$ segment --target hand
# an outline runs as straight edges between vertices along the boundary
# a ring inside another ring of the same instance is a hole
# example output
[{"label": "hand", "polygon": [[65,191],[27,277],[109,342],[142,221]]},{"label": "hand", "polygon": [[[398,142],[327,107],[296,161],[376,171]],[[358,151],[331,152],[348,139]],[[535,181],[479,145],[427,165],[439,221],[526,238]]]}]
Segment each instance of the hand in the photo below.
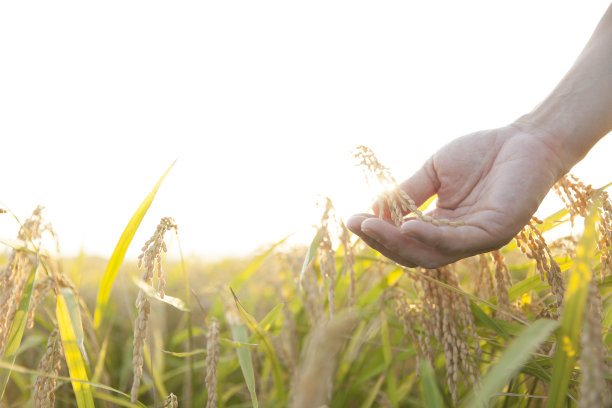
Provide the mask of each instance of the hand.
[{"label": "hand", "polygon": [[428,159],[419,171],[400,185],[419,206],[433,195],[438,194],[436,208],[427,214],[433,217],[465,222],[463,226],[437,226],[415,219],[407,219],[399,229],[387,219],[381,219],[371,214],[356,214],[348,220],[347,227],[362,238],[367,244],[389,258],[407,267],[422,266],[428,268],[436,268],[466,257],[500,248],[512,239],[528,221],[552,186],[566,172],[566,167],[555,150],[550,135],[522,125],[512,125],[506,127],[478,132],[458,138],[445,146]]}]

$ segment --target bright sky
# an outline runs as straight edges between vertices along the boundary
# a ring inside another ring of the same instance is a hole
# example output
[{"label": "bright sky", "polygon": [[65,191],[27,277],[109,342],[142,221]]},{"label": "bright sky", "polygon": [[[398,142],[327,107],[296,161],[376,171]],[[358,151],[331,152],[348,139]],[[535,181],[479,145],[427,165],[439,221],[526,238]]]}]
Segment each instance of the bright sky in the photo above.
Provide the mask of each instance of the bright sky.
[{"label": "bright sky", "polygon": [[[71,256],[82,247],[89,253],[109,256],[131,215],[171,162],[178,158],[136,236],[129,255],[135,256],[162,216],[173,216],[178,223],[185,252],[209,257],[246,253],[298,230],[297,237],[309,235],[322,210],[315,205],[318,195],[330,195],[342,219],[369,206],[362,173],[352,165],[351,149],[360,144],[369,145],[400,179],[407,177],[439,147],[461,134],[507,124],[543,99],[572,64],[609,4],[609,0],[573,1],[359,1],[120,1],[96,2],[0,2],[0,200],[24,220],[38,203],[47,207],[46,215],[58,233],[63,253]],[[612,157],[612,141],[608,136],[575,172],[596,186],[612,181],[608,158]],[[0,216],[0,237],[14,237],[18,228],[8,216]]]}]

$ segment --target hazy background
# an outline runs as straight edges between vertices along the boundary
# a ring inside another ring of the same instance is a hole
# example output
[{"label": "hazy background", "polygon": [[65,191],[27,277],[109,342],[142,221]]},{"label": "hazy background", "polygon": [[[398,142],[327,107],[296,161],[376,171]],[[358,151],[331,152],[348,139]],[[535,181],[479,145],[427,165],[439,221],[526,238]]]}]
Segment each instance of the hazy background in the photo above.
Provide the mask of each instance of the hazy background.
[{"label": "hazy background", "polygon": [[[1,2],[0,11],[0,200],[24,220],[37,204],[43,204],[60,238],[63,254],[71,255],[84,248],[87,253],[109,256],[132,213],[172,161],[179,160],[161,188],[128,254],[134,257],[163,215],[176,218],[185,252],[211,257],[245,253],[297,231],[295,241],[306,240],[322,210],[315,205],[318,194],[331,196],[342,219],[369,206],[369,198],[360,171],[354,168],[350,150],[361,143],[370,146],[400,179],[408,176],[434,151],[454,137],[480,129],[504,125],[531,109],[550,91],[575,60],[610,1],[452,1],[422,2],[406,1],[334,1],[62,2]],[[612,139],[606,139],[574,171],[596,187],[611,181]],[[15,222],[5,215],[0,216],[0,237],[13,237],[18,229]]]}]

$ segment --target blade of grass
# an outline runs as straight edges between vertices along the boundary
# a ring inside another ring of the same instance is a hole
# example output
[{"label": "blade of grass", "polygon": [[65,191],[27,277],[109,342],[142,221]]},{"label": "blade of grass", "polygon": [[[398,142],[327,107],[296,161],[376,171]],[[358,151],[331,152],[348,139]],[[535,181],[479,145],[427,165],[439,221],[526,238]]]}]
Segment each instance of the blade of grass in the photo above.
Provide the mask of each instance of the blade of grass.
[{"label": "blade of grass", "polygon": [[79,303],[74,293],[71,289],[67,288],[62,288],[61,291],[67,304],[67,308],[69,312],[71,321],[72,322],[76,340],[84,359],[87,367],[89,365],[89,361],[84,345],[84,334],[81,315],[80,312]]},{"label": "blade of grass", "polygon": [[383,373],[378,379],[377,381],[364,401],[360,408],[370,408],[374,402],[379,392],[383,382],[385,378],[385,374]]},{"label": "blade of grass", "polygon": [[240,315],[250,330],[256,333],[271,363],[272,367],[273,380],[278,403],[284,403],[285,399],[285,391],[283,381],[283,376],[282,369],[279,362],[271,342],[265,331],[260,328],[254,317],[249,314],[239,301],[232,288],[230,288],[236,304],[236,306]]},{"label": "blade of grass", "polygon": [[425,360],[421,362],[421,393],[423,406],[427,408],[439,408],[445,406],[443,395],[434,371],[429,361]]},{"label": "blade of grass", "polygon": [[310,245],[300,273],[299,280],[299,285],[301,286],[305,272],[309,266],[314,260],[316,256],[317,250],[321,242],[323,234],[321,229],[317,229],[317,232]]},{"label": "blade of grass", "polygon": [[[248,389],[250,394],[252,404],[254,408],[258,408],[258,401],[256,391],[254,373],[250,348],[244,347],[242,348],[237,348],[236,351],[242,372]],[[236,342],[244,343],[244,342],[248,341],[248,333],[246,327],[243,325],[238,323],[231,325],[232,336]]]},{"label": "blade of grass", "polygon": [[386,367],[386,375],[387,395],[393,407],[397,407],[399,403],[397,396],[397,383],[393,367],[393,358],[391,348],[391,343],[389,333],[389,325],[387,319],[387,315],[383,310],[381,313],[381,336],[383,355]]},{"label": "blade of grass", "polygon": [[[64,349],[64,354],[71,378],[79,380],[88,381],[86,364],[80,349],[68,305],[62,292],[57,293],[57,302],[56,315],[63,347]],[[91,408],[95,407],[93,399],[92,389],[89,384],[76,381],[71,381],[78,408]]]},{"label": "blade of grass", "polygon": [[148,210],[161,184],[168,173],[175,163],[174,161],[161,177],[151,192],[147,195],[130,220],[124,230],[112,254],[103,276],[99,288],[94,315],[94,323],[96,331],[100,327],[102,320],[106,313],[107,305],[112,287],[114,281],[127,250],[144,216]]},{"label": "blade of grass", "polygon": [[499,359],[488,371],[482,380],[481,385],[471,396],[468,400],[464,407],[484,407],[488,406],[489,399],[496,393],[501,391],[508,382],[521,368],[526,363],[530,356],[542,342],[546,340],[553,330],[560,325],[557,321],[542,319],[525,328],[508,346],[502,354]]},{"label": "blade of grass", "polygon": [[[30,272],[22,293],[20,302],[12,324],[10,328],[4,352],[1,360],[12,366],[16,358],[26,325],[28,312],[33,291],[38,266],[36,261]],[[0,400],[2,400],[12,369],[10,368],[5,368],[0,371]]]},{"label": "blade of grass", "polygon": [[565,296],[565,304],[561,318],[561,325],[557,333],[557,346],[553,360],[552,378],[548,396],[547,407],[560,408],[565,406],[569,383],[576,361],[584,312],[590,283],[592,277],[591,260],[596,259],[595,255],[597,251],[596,240],[597,235],[596,228],[598,217],[597,207],[599,199],[591,206],[585,221],[584,234],[576,250],[576,258],[569,279]]}]

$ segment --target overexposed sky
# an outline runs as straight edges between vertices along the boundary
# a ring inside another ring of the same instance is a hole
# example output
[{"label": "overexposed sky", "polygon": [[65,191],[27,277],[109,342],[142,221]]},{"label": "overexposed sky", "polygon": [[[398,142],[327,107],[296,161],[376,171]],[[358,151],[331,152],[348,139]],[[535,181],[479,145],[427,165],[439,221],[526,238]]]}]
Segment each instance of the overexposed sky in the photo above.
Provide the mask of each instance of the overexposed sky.
[{"label": "overexposed sky", "polygon": [[[580,52],[610,1],[404,1],[283,1],[210,1],[0,2],[0,200],[24,220],[38,203],[45,206],[67,256],[83,248],[89,253],[109,256],[132,213],[172,161],[179,159],[161,188],[128,254],[134,258],[162,216],[173,216],[178,223],[185,252],[210,257],[245,253],[297,231],[297,237],[308,237],[321,211],[316,205],[318,195],[330,195],[342,219],[369,206],[368,194],[360,171],[354,167],[350,151],[361,143],[371,147],[400,180],[410,175],[435,150],[453,138],[480,129],[504,125],[531,109],[550,92]],[[612,181],[609,160],[612,155],[612,141],[608,136],[575,171],[596,186]],[[0,237],[13,237],[18,227],[5,214],[0,217]]]}]

